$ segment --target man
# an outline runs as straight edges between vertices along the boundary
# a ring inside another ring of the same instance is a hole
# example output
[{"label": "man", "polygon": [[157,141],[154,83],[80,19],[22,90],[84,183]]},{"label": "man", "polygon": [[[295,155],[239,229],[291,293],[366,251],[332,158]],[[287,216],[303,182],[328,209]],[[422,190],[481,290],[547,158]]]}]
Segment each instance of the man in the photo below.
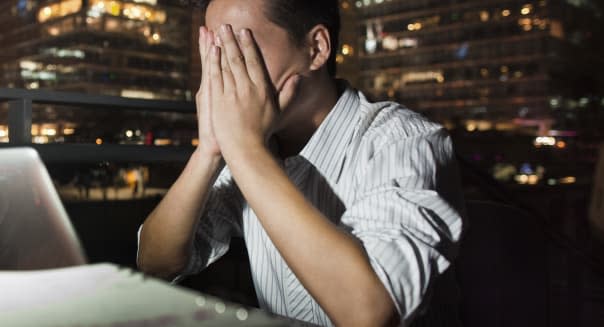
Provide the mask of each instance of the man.
[{"label": "man", "polygon": [[138,264],[142,271],[168,279],[198,272],[216,260],[227,251],[231,235],[243,235],[248,249],[253,279],[261,307],[274,313],[321,325],[356,326],[385,326],[408,322],[414,317],[432,281],[450,265],[452,251],[461,234],[461,196],[450,139],[441,127],[394,103],[371,103],[345,83],[334,79],[339,20],[338,0],[213,0],[204,2],[206,26],[200,29],[199,47],[202,60],[202,82],[196,98],[199,124],[199,145],[181,175],[141,228]]}]

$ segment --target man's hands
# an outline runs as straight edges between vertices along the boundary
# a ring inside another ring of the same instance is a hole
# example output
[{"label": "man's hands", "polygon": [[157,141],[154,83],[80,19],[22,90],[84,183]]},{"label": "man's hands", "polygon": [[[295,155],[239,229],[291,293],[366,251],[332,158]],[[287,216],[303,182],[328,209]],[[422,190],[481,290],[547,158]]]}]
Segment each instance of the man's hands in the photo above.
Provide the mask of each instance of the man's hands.
[{"label": "man's hands", "polygon": [[240,34],[241,50],[232,30],[229,25],[223,25],[218,33],[217,46],[213,47],[210,56],[210,76],[212,80],[211,91],[212,106],[215,110],[212,119],[220,147],[223,152],[236,151],[244,147],[255,147],[264,145],[270,130],[278,115],[278,110],[272,86],[268,80],[265,67],[249,30],[243,30]]},{"label": "man's hands", "polygon": [[287,106],[293,98],[300,78],[297,74],[288,78],[278,95],[272,84],[261,54],[250,30],[244,29],[235,35],[230,25],[223,25],[215,34],[204,27],[200,28],[200,51],[202,59],[203,73],[201,86],[196,98],[197,103],[200,131],[200,143],[205,154],[235,154],[241,150],[265,146],[279,114],[279,109]]}]

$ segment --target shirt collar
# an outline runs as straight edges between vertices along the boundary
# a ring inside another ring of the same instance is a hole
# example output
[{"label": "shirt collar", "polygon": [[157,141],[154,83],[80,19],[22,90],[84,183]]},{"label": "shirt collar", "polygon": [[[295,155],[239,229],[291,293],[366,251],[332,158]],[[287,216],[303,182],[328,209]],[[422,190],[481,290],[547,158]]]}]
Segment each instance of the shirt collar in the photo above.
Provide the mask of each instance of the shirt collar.
[{"label": "shirt collar", "polygon": [[360,103],[359,95],[346,81],[339,81],[345,89],[335,105],[298,155],[302,157],[315,166],[322,175],[329,180],[333,180],[338,177],[345,151],[350,142],[352,137]]}]

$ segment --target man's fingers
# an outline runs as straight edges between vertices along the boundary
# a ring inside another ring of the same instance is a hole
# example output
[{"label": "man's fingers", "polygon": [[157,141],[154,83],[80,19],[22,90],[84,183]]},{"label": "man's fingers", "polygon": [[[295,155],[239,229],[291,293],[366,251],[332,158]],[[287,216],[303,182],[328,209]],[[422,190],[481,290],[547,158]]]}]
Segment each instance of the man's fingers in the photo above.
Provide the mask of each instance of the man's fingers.
[{"label": "man's fingers", "polygon": [[209,52],[214,43],[214,33],[205,27],[200,28],[199,48],[201,63],[201,88],[203,88],[203,82],[208,78],[209,74]]},{"label": "man's fingers", "polygon": [[210,58],[209,63],[210,61],[210,86],[211,94],[216,94],[220,95],[223,94],[223,72],[221,66],[221,50],[219,46],[213,45],[211,48],[209,56]]},{"label": "man's fingers", "polygon": [[234,76],[235,82],[239,81],[243,81],[249,78],[247,72],[245,65],[245,60],[243,55],[240,49],[236,38],[233,32],[231,25],[222,25],[220,29],[220,33],[223,44],[222,46],[223,50],[223,59],[228,62],[228,65]]},{"label": "man's fingers", "polygon": [[230,90],[234,88],[235,84],[234,78],[231,69],[230,65],[226,56],[225,45],[223,40],[220,35],[216,35],[215,41],[216,45],[220,47],[220,64],[222,72],[223,83],[224,90]]},{"label": "man's fingers", "polygon": [[211,70],[210,57],[210,51],[214,45],[213,38],[213,34],[211,31],[207,31],[204,48],[205,48],[205,52],[202,56],[202,77],[200,90],[202,96],[209,94],[210,90],[211,79],[210,74]]},{"label": "man's fingers", "polygon": [[[201,26],[199,30],[198,48],[200,56],[200,64],[201,62],[200,69],[201,69],[200,74],[201,78],[200,83],[203,83],[204,69],[205,64],[204,60],[206,52],[207,52],[206,43],[207,33],[208,33],[207,29],[203,26]],[[200,89],[202,88],[202,84],[200,84]]]},{"label": "man's fingers", "polygon": [[247,73],[256,86],[260,86],[266,83],[270,84],[270,80],[268,80],[268,74],[259,49],[249,29],[242,29],[240,32],[241,48],[247,69]]},{"label": "man's fingers", "polygon": [[199,48],[200,57],[203,61],[204,56],[206,52],[206,40],[208,32],[207,28],[205,26],[201,26],[199,29],[199,40],[198,38]]}]

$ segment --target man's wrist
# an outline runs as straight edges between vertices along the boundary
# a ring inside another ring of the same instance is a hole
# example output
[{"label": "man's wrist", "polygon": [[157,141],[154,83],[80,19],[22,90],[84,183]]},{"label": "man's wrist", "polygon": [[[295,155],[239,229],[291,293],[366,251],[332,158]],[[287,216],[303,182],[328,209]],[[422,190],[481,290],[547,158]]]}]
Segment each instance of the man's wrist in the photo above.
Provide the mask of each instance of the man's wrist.
[{"label": "man's wrist", "polygon": [[241,163],[248,163],[254,161],[258,159],[262,156],[272,156],[267,145],[260,141],[249,140],[244,144],[229,146],[225,147],[223,153],[224,159],[230,168]]},{"label": "man's wrist", "polygon": [[206,171],[210,171],[214,174],[220,171],[224,167],[225,163],[224,159],[222,155],[214,155],[208,154],[197,147],[194,152],[191,159],[192,168],[196,171],[201,172]]}]

